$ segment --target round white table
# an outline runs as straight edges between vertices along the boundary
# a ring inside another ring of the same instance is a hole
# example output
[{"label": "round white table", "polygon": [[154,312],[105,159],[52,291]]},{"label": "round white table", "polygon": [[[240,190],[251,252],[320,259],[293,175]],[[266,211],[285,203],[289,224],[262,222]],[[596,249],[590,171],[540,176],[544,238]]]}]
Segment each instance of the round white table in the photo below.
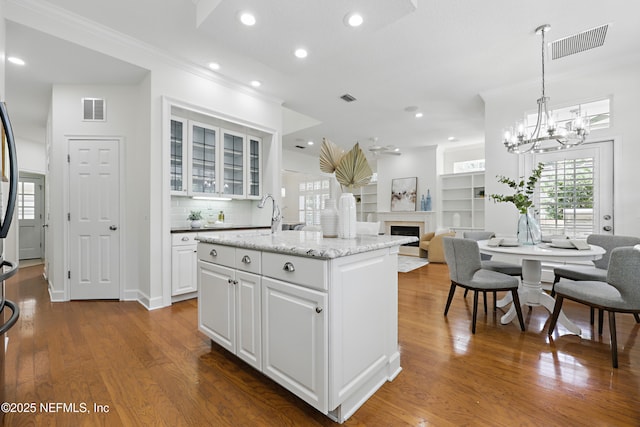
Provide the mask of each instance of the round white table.
[{"label": "round white table", "polygon": [[[488,240],[478,242],[481,253],[499,257],[507,262],[522,263],[522,282],[518,291],[521,304],[531,306],[542,306],[552,313],[556,300],[544,291],[541,284],[541,261],[567,262],[596,260],[601,258],[606,251],[598,246],[590,245],[590,249],[584,250],[555,248],[543,243],[536,245],[504,246],[487,246]],[[558,319],[559,323],[576,335],[580,335],[581,330],[561,312]],[[505,315],[501,317],[501,324],[510,323],[516,316],[516,308],[512,305]],[[503,307],[512,301],[510,293],[498,303],[498,307]]]}]

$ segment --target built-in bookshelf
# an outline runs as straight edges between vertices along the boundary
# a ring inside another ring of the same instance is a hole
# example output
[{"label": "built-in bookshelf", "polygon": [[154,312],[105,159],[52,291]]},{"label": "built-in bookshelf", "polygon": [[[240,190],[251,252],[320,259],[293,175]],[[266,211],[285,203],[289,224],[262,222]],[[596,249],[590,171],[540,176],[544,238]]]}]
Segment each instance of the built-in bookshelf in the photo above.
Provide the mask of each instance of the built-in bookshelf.
[{"label": "built-in bookshelf", "polygon": [[485,217],[485,176],[484,172],[449,174],[441,176],[441,223],[443,227],[462,230],[467,229],[484,229]]}]

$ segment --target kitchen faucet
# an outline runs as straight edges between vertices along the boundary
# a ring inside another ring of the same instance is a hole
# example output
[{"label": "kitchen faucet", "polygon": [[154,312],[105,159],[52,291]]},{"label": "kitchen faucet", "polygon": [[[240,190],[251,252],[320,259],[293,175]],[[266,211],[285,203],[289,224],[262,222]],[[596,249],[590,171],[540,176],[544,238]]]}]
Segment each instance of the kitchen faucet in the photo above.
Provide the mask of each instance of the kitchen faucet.
[{"label": "kitchen faucet", "polygon": [[263,208],[267,200],[267,199],[271,198],[273,205],[272,215],[271,222],[271,233],[276,233],[281,227],[282,216],[279,207],[278,207],[274,198],[271,194],[265,194],[261,199],[258,205],[258,208]]}]

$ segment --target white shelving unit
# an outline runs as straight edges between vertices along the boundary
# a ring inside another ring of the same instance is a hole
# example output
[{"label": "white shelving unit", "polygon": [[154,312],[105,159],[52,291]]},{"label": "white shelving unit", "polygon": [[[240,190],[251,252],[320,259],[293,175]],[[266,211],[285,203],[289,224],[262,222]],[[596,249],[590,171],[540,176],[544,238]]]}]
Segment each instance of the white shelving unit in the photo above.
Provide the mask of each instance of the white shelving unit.
[{"label": "white shelving unit", "polygon": [[358,221],[367,221],[367,216],[371,213],[375,217],[377,210],[378,212],[377,203],[377,182],[374,182],[360,188],[360,193],[358,196],[356,193],[356,198],[360,197],[360,201],[356,203],[357,217]]},{"label": "white shelving unit", "polygon": [[450,174],[441,176],[441,223],[443,227],[449,228],[455,230],[465,230],[484,229],[485,205],[485,176],[484,172]]}]

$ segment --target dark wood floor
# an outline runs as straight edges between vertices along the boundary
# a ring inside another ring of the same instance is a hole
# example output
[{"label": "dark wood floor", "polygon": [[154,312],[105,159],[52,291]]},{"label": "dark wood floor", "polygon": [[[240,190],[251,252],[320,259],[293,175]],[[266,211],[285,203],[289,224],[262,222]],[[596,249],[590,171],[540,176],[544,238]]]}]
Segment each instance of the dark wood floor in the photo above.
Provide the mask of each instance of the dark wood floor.
[{"label": "dark wood floor", "polygon": [[[75,403],[79,411],[85,403],[90,413],[52,413],[6,414],[5,425],[112,426],[124,425],[159,426],[203,425],[228,426],[250,425],[281,426],[334,425],[330,420],[217,346],[197,331],[196,300],[175,304],[170,308],[148,311],[135,302],[84,302],[50,303],[40,267],[22,268],[6,285],[8,297],[20,304],[21,318],[8,334],[10,338],[5,364],[4,401],[18,403]],[[545,333],[549,314],[540,306],[525,314],[526,334],[513,324],[499,325],[500,312],[479,316],[476,336],[470,334],[471,299],[456,295],[447,319],[442,315],[449,286],[446,265],[432,264],[409,273],[399,273],[399,335],[403,370],[393,382],[384,384],[344,425],[391,426],[405,425],[426,426],[490,425],[495,426],[605,426],[640,425],[640,345],[634,344],[640,328],[630,315],[618,315],[620,369],[611,369],[608,331],[596,339],[588,321],[588,309],[566,301],[566,314],[584,330],[582,339],[561,328],[550,341]],[[108,406],[108,413],[95,413],[93,404]]]}]

